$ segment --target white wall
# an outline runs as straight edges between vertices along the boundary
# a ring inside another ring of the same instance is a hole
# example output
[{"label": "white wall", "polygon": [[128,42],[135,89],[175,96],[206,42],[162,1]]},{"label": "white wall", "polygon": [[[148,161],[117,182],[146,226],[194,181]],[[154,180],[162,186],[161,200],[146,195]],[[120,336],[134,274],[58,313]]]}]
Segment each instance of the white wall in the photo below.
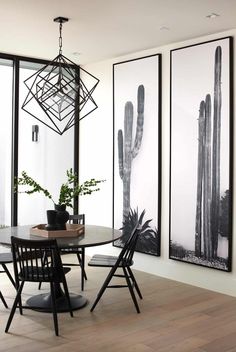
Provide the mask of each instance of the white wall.
[{"label": "white wall", "polygon": [[[135,268],[157,275],[220,292],[236,296],[236,241],[233,239],[233,255],[232,272],[229,273],[172,260],[169,260],[169,174],[170,116],[170,50],[173,49],[227,36],[236,36],[236,30],[229,31],[173,44],[136,53],[106,61],[88,65],[84,68],[98,77],[101,81],[94,96],[99,108],[90,116],[81,121],[80,130],[81,135],[80,144],[80,180],[92,177],[103,178],[107,180],[101,187],[101,191],[93,195],[86,198],[81,197],[80,206],[80,212],[86,213],[86,222],[110,226],[112,222],[112,173],[113,147],[112,140],[113,136],[112,83],[112,64],[118,62],[128,59],[132,59],[157,53],[162,53],[162,199],[161,208],[162,214],[161,221],[162,225],[161,230],[161,257],[155,257],[139,253],[135,253]],[[118,253],[118,249],[110,245],[88,249],[86,253],[91,256],[94,252]],[[233,206],[233,220],[235,217],[235,211]],[[235,199],[236,191],[234,191],[233,199]],[[233,222],[233,238],[235,229]],[[235,92],[233,99],[235,102]]]}]

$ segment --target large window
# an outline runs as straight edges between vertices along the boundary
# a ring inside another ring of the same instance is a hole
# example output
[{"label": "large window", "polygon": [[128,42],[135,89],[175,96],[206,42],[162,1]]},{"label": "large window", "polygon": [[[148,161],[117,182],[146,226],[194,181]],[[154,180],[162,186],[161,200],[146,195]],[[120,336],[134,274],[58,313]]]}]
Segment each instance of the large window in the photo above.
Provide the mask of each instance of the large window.
[{"label": "large window", "polygon": [[[27,94],[27,89],[23,81],[43,66],[45,62],[38,60],[31,60],[19,57],[12,57],[12,60],[0,59],[0,89],[1,111],[0,117],[1,121],[0,158],[1,163],[0,180],[0,225],[10,225],[37,224],[46,222],[46,210],[54,207],[52,202],[39,193],[31,195],[23,194],[13,194],[13,180],[15,176],[20,175],[23,170],[37,181],[45,188],[49,190],[56,202],[58,198],[59,185],[65,180],[67,169],[72,168],[77,172],[78,143],[74,141],[75,129],[71,128],[61,136],[56,133],[21,109],[22,104]],[[32,129],[34,125],[38,125],[38,141],[32,141]],[[35,109],[38,109],[37,103],[35,102]]]},{"label": "large window", "polygon": [[0,171],[0,227],[12,224],[11,223],[11,157],[12,147],[11,143],[12,123],[12,93],[13,71],[13,65],[12,61],[4,59],[0,59],[0,99],[1,103],[0,118],[0,166],[1,164]]}]

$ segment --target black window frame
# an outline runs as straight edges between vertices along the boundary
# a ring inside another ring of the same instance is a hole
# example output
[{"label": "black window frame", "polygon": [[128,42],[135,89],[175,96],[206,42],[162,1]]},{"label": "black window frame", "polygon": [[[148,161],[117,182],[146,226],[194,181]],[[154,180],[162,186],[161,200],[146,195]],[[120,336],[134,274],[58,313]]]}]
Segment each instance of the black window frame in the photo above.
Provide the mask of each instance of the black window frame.
[{"label": "black window frame", "polygon": [[[18,154],[19,140],[18,136],[19,132],[19,87],[20,65],[21,61],[41,64],[48,65],[52,60],[47,60],[3,53],[0,53],[0,59],[4,59],[12,61],[13,74],[12,89],[12,117],[11,152],[11,226],[17,226],[18,222],[18,194],[14,192],[14,181],[17,176],[18,178]],[[74,155],[73,166],[74,171],[78,176],[79,172],[79,124],[78,122],[73,126],[74,130],[74,144],[73,151]],[[76,215],[78,212],[78,196],[74,201],[73,211]],[[80,75],[80,70],[78,65],[75,69],[78,76]]]}]

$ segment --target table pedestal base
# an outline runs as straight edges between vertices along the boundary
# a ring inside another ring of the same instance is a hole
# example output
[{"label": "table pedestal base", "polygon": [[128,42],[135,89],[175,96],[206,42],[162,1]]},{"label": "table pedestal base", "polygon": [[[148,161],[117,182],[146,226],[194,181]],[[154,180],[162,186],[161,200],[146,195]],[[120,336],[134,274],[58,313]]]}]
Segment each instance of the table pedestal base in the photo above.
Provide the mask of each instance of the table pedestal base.
[{"label": "table pedestal base", "polygon": [[[26,301],[27,304],[31,309],[43,312],[52,312],[51,303],[51,295],[50,293],[46,293],[44,294],[40,294],[33,296]],[[72,309],[73,310],[77,310],[82,308],[88,304],[88,300],[84,297],[81,295],[77,295],[72,293],[71,295],[70,293],[70,298]],[[58,313],[63,312],[69,312],[69,308],[64,294],[56,298],[56,303],[57,311]]]}]

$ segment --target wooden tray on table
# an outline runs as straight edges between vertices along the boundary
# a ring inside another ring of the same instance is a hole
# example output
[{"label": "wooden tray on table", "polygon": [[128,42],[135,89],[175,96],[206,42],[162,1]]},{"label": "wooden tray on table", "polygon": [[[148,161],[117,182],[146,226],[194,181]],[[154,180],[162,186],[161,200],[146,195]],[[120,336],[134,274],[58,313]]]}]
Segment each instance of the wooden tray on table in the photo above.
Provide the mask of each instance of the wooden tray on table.
[{"label": "wooden tray on table", "polygon": [[84,225],[78,224],[66,224],[66,230],[55,230],[49,231],[46,229],[45,228],[46,224],[40,224],[35,226],[30,229],[30,234],[38,236],[40,236],[48,238],[67,237],[77,237],[84,234]]}]

